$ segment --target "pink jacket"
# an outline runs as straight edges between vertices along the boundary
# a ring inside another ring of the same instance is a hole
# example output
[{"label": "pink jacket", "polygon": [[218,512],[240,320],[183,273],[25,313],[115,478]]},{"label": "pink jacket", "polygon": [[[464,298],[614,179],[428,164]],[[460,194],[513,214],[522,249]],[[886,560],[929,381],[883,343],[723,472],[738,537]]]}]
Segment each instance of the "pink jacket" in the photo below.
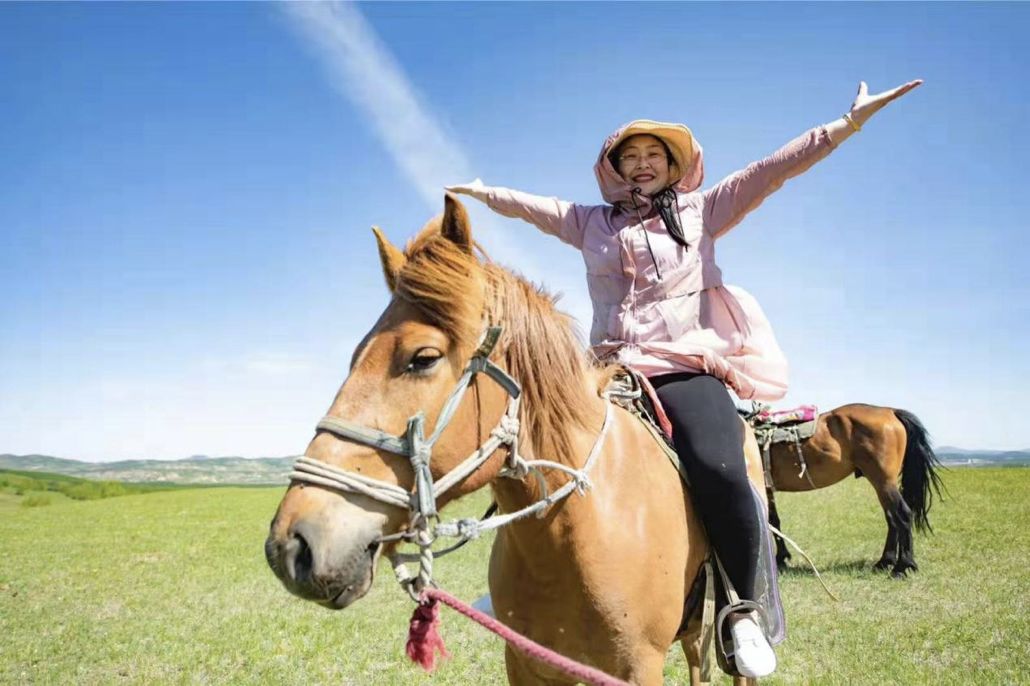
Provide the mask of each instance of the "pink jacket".
[{"label": "pink jacket", "polygon": [[765,159],[755,162],[705,191],[697,191],[703,177],[703,159],[699,152],[695,166],[675,186],[686,248],[674,241],[651,206],[639,207],[643,223],[630,203],[630,185],[617,174],[608,159],[609,147],[622,130],[607,138],[594,168],[602,195],[611,205],[583,206],[500,187],[480,187],[469,193],[503,216],[520,218],[582,250],[593,311],[590,341],[596,356],[602,360],[616,360],[634,367],[648,376],[679,371],[701,371],[720,378],[742,398],[772,401],[784,397],[788,382],[788,364],[757,301],[742,288],[724,285],[721,272],[715,261],[715,242],[786,182],[828,155],[834,147],[824,127],[807,131]]}]

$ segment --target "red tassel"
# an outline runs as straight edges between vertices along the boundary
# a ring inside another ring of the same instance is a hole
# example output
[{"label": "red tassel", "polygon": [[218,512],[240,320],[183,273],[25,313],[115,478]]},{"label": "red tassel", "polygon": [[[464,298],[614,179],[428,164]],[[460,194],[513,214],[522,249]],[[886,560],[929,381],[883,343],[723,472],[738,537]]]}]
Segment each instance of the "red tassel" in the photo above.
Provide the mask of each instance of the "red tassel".
[{"label": "red tassel", "polygon": [[409,628],[409,634],[406,646],[406,653],[410,659],[418,664],[428,672],[432,672],[436,665],[436,651],[443,659],[450,656],[438,631],[440,622],[438,601],[433,599],[419,604],[412,615]]}]

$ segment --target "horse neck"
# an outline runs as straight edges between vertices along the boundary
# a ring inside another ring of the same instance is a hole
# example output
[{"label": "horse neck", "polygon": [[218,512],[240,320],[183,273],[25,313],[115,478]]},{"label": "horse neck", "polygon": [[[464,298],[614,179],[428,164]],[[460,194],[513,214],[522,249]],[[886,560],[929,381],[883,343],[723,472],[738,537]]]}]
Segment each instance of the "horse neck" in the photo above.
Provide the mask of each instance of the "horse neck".
[{"label": "horse neck", "polygon": [[[524,558],[523,564],[536,568],[535,561],[545,561],[538,569],[545,574],[553,568],[554,558],[567,556],[572,553],[568,545],[570,535],[592,537],[582,526],[584,510],[589,510],[593,503],[589,503],[590,495],[589,489],[584,496],[574,492],[565,499],[555,504],[540,518],[531,516],[502,530],[504,535],[518,557]],[[546,435],[535,437],[520,435],[520,456],[527,461],[542,460],[559,463],[574,469],[582,470],[601,433],[606,413],[606,401],[585,387],[583,401],[589,404],[592,409],[590,427],[568,430],[570,449],[567,455],[551,454],[536,450],[532,447],[553,445]],[[537,477],[532,473],[523,479],[497,478],[490,484],[502,513],[510,513],[533,504],[544,496]],[[568,483],[572,478],[562,471],[543,467],[539,473],[546,483],[548,493],[553,493]],[[613,458],[610,442],[606,440],[590,475],[596,474],[596,463]],[[622,418],[616,410],[615,424]]]},{"label": "horse neck", "polygon": [[[527,518],[499,530],[490,564],[491,591],[508,596],[518,595],[520,604],[527,601],[520,593],[532,586],[535,602],[584,603],[585,608],[604,584],[629,582],[610,579],[612,560],[631,553],[647,568],[651,567],[674,576],[686,568],[688,555],[697,566],[706,549],[700,527],[684,494],[675,468],[653,436],[636,417],[621,408],[613,407],[612,423],[603,447],[589,473],[591,487],[582,496],[575,493],[552,506],[543,518]],[[502,512],[510,512],[531,502],[539,495],[530,476],[524,483],[500,478],[491,484]],[[601,413],[595,427],[577,439],[577,466],[581,466],[594,443],[601,424]],[[551,488],[562,485],[568,477],[551,476],[548,480]]]},{"label": "horse neck", "polygon": [[[598,395],[595,370],[585,367],[581,376],[560,389],[560,398],[554,390],[537,392],[537,399],[523,392],[521,403],[522,426],[520,431],[519,450],[521,455],[528,460],[544,460],[561,464],[574,469],[582,468],[603,424],[607,401]],[[548,485],[564,483],[566,478],[556,473],[547,473]],[[531,371],[532,375],[539,377],[549,374],[549,369],[541,368]],[[578,410],[569,411],[573,406]]]}]

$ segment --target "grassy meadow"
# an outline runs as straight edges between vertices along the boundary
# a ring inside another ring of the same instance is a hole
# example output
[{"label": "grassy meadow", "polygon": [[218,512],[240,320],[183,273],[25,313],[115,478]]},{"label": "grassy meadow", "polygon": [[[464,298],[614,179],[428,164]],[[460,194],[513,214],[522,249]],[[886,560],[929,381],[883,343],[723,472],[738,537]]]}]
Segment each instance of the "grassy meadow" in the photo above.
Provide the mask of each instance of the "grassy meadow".
[{"label": "grassy meadow", "polygon": [[[20,506],[31,493],[0,492],[0,684],[242,683],[273,684],[505,684],[501,641],[445,608],[442,633],[453,656],[430,677],[408,663],[402,652],[412,605],[394,583],[388,565],[382,566],[371,594],[341,614],[289,597],[266,567],[261,550],[267,526],[282,492],[282,488],[208,488],[167,491],[82,502],[54,492],[48,505]],[[886,528],[871,488],[864,480],[852,480],[816,493],[779,495],[785,530],[813,556],[841,603],[830,601],[809,572],[796,567],[781,578],[790,638],[779,650],[780,668],[769,684],[1030,684],[1030,614],[1026,594],[1030,587],[1030,468],[952,469],[944,475],[952,496],[930,512],[937,534],[916,538],[916,553],[922,572],[900,582],[869,569],[881,551]],[[441,586],[468,600],[484,592],[489,541],[478,541],[436,564]],[[666,684],[688,682],[686,664],[678,648],[671,649],[666,666]],[[449,514],[476,515],[487,502],[483,493],[453,507]]]}]

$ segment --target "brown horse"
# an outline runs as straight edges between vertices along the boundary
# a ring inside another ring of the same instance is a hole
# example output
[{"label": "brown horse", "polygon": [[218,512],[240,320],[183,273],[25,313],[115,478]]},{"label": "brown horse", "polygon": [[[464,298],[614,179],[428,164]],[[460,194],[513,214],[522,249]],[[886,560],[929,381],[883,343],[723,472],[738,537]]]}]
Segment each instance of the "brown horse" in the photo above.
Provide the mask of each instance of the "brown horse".
[{"label": "brown horse", "polygon": [[[623,408],[614,408],[607,436],[589,475],[591,487],[552,506],[544,516],[523,519],[497,531],[489,567],[489,586],[496,615],[510,627],[555,651],[636,684],[661,684],[664,659],[671,643],[681,640],[697,684],[701,654],[696,620],[686,633],[685,600],[708,552],[708,542],[674,467],[644,425]],[[426,426],[435,426],[486,325],[504,327],[491,361],[521,384],[519,451],[526,459],[546,459],[579,469],[598,438],[608,405],[601,395],[613,369],[592,367],[566,316],[555,309],[553,298],[481,255],[473,241],[464,206],[447,195],[444,214],[427,225],[402,253],[376,232],[391,302],[353,354],[350,372],[329,409],[329,417],[398,435],[416,413],[425,412]],[[391,554],[395,544],[381,540],[410,526],[409,511],[356,493],[292,481],[272,522],[265,552],[270,566],[290,592],[332,609],[342,609],[368,593],[380,554]],[[434,482],[484,443],[504,412],[509,396],[498,383],[475,376],[432,450],[430,467]],[[412,491],[416,480],[409,462],[400,455],[320,430],[306,448],[306,458]],[[542,489],[534,479],[502,478],[507,449],[500,449],[441,498],[440,505],[489,485],[502,512],[512,513],[540,499]],[[512,684],[567,684],[570,679],[510,648],[506,650],[507,677]],[[762,485],[760,458],[752,431],[747,430],[745,446],[751,478]],[[552,471],[544,476],[551,493],[569,480],[564,472]]]},{"label": "brown horse", "polygon": [[[928,515],[935,491],[940,498],[942,484],[937,470],[940,464],[930,444],[927,432],[916,416],[904,410],[861,404],[849,404],[819,415],[815,434],[800,445],[805,465],[801,464],[794,443],[779,443],[771,445],[770,456],[773,486],[776,490],[793,492],[807,491],[832,485],[851,475],[867,478],[875,490],[887,521],[888,531],[884,550],[875,568],[879,570],[891,569],[894,577],[902,577],[910,570],[919,570],[914,558],[912,526],[922,531],[931,530]],[[782,567],[790,556],[782,539],[777,536],[777,563]],[[774,500],[769,498],[770,522],[779,529],[780,521]]]}]

